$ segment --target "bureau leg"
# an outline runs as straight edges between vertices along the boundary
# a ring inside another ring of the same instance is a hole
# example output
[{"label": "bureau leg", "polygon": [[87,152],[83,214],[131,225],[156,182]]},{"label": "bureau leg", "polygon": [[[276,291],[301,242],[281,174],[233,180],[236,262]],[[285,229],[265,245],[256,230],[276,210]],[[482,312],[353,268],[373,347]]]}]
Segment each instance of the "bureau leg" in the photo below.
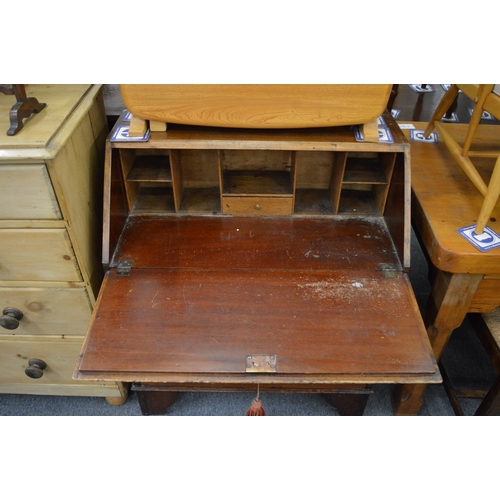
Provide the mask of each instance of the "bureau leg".
[{"label": "bureau leg", "polygon": [[405,384],[403,385],[396,385],[392,394],[391,401],[392,399],[392,404],[395,415],[400,416],[417,416],[423,403],[423,395],[427,385],[421,384]]},{"label": "bureau leg", "polygon": [[177,392],[154,390],[139,390],[137,393],[139,404],[143,415],[164,415],[169,407],[175,402],[178,396]]},{"label": "bureau leg", "polygon": [[371,391],[361,391],[358,393],[341,393],[325,394],[327,401],[334,407],[335,407],[341,416],[363,416]]}]

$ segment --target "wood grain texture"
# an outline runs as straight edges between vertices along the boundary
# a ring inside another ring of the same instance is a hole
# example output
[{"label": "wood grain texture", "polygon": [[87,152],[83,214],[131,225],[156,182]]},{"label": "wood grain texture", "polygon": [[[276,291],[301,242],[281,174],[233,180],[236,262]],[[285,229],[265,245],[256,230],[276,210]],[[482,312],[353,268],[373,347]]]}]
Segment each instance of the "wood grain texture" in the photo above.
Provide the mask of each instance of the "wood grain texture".
[{"label": "wood grain texture", "polygon": [[281,383],[276,379],[255,377],[244,373],[245,355],[250,354],[275,354],[279,356],[278,376],[287,378],[285,384],[319,384],[402,381],[435,381],[438,375],[430,353],[430,347],[407,276],[397,271],[392,278],[382,271],[381,261],[398,268],[398,260],[382,218],[283,218],[170,216],[166,217],[131,217],[123,233],[112,265],[131,258],[133,266],[130,276],[118,276],[112,268],[102,289],[77,372],[80,378],[167,383],[196,383],[235,384],[239,379],[223,377],[245,376],[244,385],[259,380],[271,385]]},{"label": "wood grain texture", "polygon": [[[0,337],[0,391],[9,393],[101,396],[122,398],[127,390],[121,383],[105,384],[80,383],[73,380],[72,374],[103,276],[100,257],[102,215],[102,186],[105,142],[108,129],[100,85],[27,85],[27,91],[47,103],[47,107],[25,121],[24,127],[14,136],[0,135],[0,295],[1,311],[8,305],[21,310],[24,315],[17,329],[5,332]],[[24,374],[29,358],[40,358],[49,365],[41,379],[33,380]],[[0,127],[6,122],[11,104],[6,105],[3,94],[0,98]]]},{"label": "wood grain texture", "polygon": [[245,128],[292,128],[341,126],[367,123],[377,119],[386,109],[392,86],[388,84],[378,85],[249,85],[245,84],[233,85],[195,85],[121,84],[120,89],[126,107],[135,116],[148,120],[190,125]]},{"label": "wood grain texture", "polygon": [[[82,337],[75,336],[62,339],[55,336],[51,337],[38,337],[22,336],[15,340],[11,337],[0,335],[0,363],[2,367],[2,393],[60,395],[73,396],[78,395],[83,396],[116,397],[125,392],[122,385],[103,383],[99,384],[71,379],[82,343]],[[34,380],[29,378],[25,373],[29,359],[35,357],[33,353],[48,364],[41,379]]]},{"label": "wood grain texture", "polygon": [[[40,337],[45,335],[62,337],[78,335],[82,337],[85,335],[92,310],[92,305],[86,288],[64,287],[9,287],[1,286],[0,291],[0,300],[1,308],[10,307],[16,308],[24,314],[17,330],[10,332],[16,336],[29,335]],[[1,332],[5,334],[9,332],[2,329]]]},{"label": "wood grain texture", "polygon": [[[444,143],[432,144],[412,142],[411,150],[412,158],[412,214],[425,245],[429,250],[431,260],[436,267],[447,272],[462,273],[500,274],[500,249],[496,248],[487,252],[481,252],[460,235],[456,230],[476,223],[483,203],[483,197],[453,159]],[[481,125],[473,146],[477,150],[500,149],[500,139],[497,126]],[[475,161],[480,173],[487,179],[496,163],[494,158],[482,158]],[[467,124],[447,124],[447,128],[459,142],[465,139]],[[500,207],[497,202],[487,226],[500,234]],[[423,130],[425,124],[415,123],[416,128]]]},{"label": "wood grain texture", "polygon": [[61,219],[61,214],[45,164],[24,165],[20,166],[15,164],[2,164],[0,170],[0,219],[20,220],[33,219]]},{"label": "wood grain texture", "polygon": [[[0,93],[0,151],[4,149],[37,149],[47,147],[50,141],[59,131],[71,113],[82,100],[86,92],[90,90],[92,86],[87,84],[81,85],[58,85],[34,84],[25,86],[28,97],[33,95],[41,102],[47,103],[47,107],[27,120],[19,133],[13,136],[7,136],[6,132],[10,126],[9,121],[9,111],[14,101],[12,96],[7,96]],[[5,155],[9,154],[6,150]]]},{"label": "wood grain texture", "polygon": [[0,229],[0,280],[14,280],[27,281],[31,280],[50,281],[81,281],[81,277],[74,252],[66,229]]},{"label": "wood grain texture", "polygon": [[380,270],[379,263],[388,263],[399,269],[399,262],[390,237],[382,217],[357,218],[353,217],[324,218],[242,217],[207,217],[193,216],[147,217],[131,216],[124,229],[112,262],[113,267],[121,260],[133,260],[134,268],[156,268],[160,267],[191,268],[310,269],[354,269]]},{"label": "wood grain texture", "polygon": [[212,374],[245,374],[245,355],[267,353],[278,355],[278,373],[284,375],[310,374],[364,376],[390,380],[391,375],[433,378],[435,368],[430,358],[423,327],[416,314],[407,279],[400,272],[395,279],[385,279],[381,272],[340,271],[268,270],[134,269],[129,277],[116,276],[116,269],[107,277],[105,298],[101,299],[79,370],[84,374],[103,371],[122,374],[123,380],[140,380],[145,373],[158,380],[168,373],[205,373],[207,378]]}]

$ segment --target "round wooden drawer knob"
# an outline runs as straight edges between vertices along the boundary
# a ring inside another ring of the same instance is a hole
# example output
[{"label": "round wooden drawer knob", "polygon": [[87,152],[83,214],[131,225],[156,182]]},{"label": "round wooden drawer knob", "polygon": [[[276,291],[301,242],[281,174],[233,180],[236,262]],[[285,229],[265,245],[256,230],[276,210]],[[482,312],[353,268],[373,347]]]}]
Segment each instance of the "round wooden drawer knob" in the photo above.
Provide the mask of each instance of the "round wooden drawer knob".
[{"label": "round wooden drawer knob", "polygon": [[26,367],[25,374],[29,377],[34,379],[38,379],[42,377],[44,373],[44,369],[47,368],[47,364],[42,360],[35,358],[31,358],[28,363],[29,365],[27,369]]},{"label": "round wooden drawer knob", "polygon": [[23,317],[23,313],[19,310],[15,308],[8,308],[3,309],[3,314],[0,318],[0,326],[6,329],[11,330],[17,329],[19,327],[19,323]]}]

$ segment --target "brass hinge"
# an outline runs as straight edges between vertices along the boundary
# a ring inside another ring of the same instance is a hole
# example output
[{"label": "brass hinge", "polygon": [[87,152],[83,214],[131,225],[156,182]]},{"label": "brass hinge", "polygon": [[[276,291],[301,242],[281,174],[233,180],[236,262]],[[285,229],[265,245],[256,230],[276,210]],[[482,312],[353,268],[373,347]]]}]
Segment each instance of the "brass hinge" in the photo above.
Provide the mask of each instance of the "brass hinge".
[{"label": "brass hinge", "polygon": [[117,275],[120,276],[129,276],[131,271],[133,261],[131,260],[123,260],[118,262],[117,269]]},{"label": "brass hinge", "polygon": [[379,266],[381,270],[383,273],[385,279],[393,279],[397,277],[397,271],[394,265],[393,264],[385,263],[380,263]]},{"label": "brass hinge", "polygon": [[246,373],[277,373],[277,355],[246,355]]}]

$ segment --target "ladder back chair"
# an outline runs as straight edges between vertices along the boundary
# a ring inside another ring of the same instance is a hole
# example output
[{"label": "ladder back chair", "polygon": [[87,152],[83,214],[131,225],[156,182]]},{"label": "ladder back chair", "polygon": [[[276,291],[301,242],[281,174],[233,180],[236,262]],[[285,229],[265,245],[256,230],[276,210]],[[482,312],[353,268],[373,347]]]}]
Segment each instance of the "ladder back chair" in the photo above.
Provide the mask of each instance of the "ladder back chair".
[{"label": "ladder back chair", "polygon": [[[488,84],[453,84],[445,94],[436,109],[424,133],[426,137],[435,129],[439,132],[452,156],[484,198],[480,213],[476,223],[475,234],[482,234],[500,195],[500,151],[480,151],[471,149],[472,143],[485,110],[495,118],[500,120],[500,85]],[[440,121],[453,104],[460,90],[475,103],[463,147],[459,145]],[[497,158],[488,185],[484,180],[474,165],[471,158]]]}]

